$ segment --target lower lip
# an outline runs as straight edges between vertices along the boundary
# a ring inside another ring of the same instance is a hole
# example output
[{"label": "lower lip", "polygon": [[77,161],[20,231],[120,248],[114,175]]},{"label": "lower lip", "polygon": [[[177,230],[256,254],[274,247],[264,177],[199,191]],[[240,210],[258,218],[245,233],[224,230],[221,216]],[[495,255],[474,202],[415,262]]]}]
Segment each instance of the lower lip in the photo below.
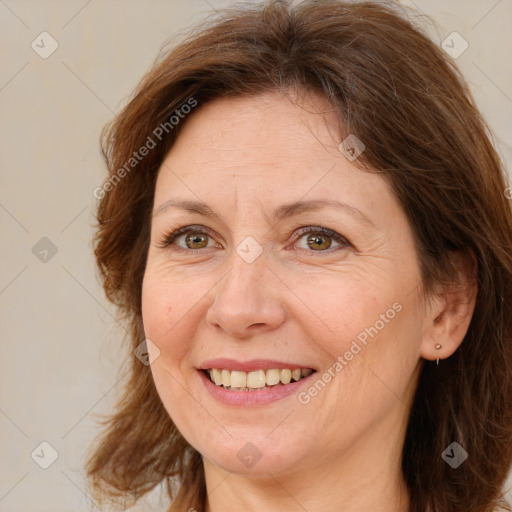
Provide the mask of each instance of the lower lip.
[{"label": "lower lip", "polygon": [[317,372],[314,372],[308,376],[294,382],[284,385],[261,388],[256,391],[231,391],[216,385],[207,377],[203,371],[197,370],[206,388],[215,399],[225,404],[239,406],[247,406],[249,407],[263,405],[280,400],[298,391],[301,386]]}]

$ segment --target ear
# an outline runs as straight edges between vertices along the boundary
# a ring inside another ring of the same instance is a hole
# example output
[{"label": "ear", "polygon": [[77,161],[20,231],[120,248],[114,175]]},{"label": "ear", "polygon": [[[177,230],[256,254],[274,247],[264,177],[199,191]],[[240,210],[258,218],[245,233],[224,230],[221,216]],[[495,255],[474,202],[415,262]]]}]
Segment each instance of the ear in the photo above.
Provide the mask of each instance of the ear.
[{"label": "ear", "polygon": [[420,348],[420,355],[425,359],[431,360],[444,359],[452,355],[461,344],[468,330],[474,310],[478,288],[477,281],[477,262],[473,253],[452,252],[450,258],[457,274],[454,282],[441,285],[437,295],[431,299],[426,307],[425,325]]}]

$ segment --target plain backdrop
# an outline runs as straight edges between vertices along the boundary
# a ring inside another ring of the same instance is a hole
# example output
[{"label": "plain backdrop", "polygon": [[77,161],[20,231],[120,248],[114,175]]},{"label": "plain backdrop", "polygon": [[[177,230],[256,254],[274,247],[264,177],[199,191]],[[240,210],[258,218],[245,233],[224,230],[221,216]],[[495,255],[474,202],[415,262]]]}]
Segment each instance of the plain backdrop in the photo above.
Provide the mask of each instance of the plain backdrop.
[{"label": "plain backdrop", "polygon": [[[123,334],[97,280],[91,248],[96,201],[92,191],[102,183],[105,173],[97,142],[102,127],[124,105],[128,95],[155,58],[162,44],[172,35],[179,42],[182,32],[213,10],[231,4],[226,0],[154,0],[147,2],[128,0],[0,0],[0,158],[1,166],[0,209],[1,241],[0,289],[1,355],[0,427],[2,447],[0,462],[0,512],[76,512],[97,509],[86,494],[81,470],[85,452],[95,434],[95,414],[110,412],[123,381],[119,368],[127,353],[123,346]],[[439,30],[427,29],[438,45],[455,30],[469,46],[456,60],[495,134],[497,149],[510,170],[512,148],[512,0],[418,0],[403,4],[412,5],[438,21]],[[157,490],[134,510],[164,510]],[[57,457],[47,469],[40,468]]]}]

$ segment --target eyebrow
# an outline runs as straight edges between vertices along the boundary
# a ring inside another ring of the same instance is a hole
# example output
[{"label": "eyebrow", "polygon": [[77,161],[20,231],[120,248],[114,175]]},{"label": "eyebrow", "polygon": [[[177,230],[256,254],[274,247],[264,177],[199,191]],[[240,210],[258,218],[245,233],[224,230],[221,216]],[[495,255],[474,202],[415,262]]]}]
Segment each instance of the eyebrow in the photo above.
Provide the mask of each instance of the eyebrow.
[{"label": "eyebrow", "polygon": [[[345,203],[335,200],[310,200],[306,201],[298,201],[279,206],[273,213],[272,217],[274,221],[279,221],[292,216],[305,212],[309,212],[318,211],[325,208],[341,209],[353,217],[370,225],[376,227],[373,221],[356,208]],[[153,217],[156,217],[169,208],[175,208],[180,209],[222,221],[219,215],[209,206],[205,203],[197,201],[183,200],[167,200],[153,211]]]}]

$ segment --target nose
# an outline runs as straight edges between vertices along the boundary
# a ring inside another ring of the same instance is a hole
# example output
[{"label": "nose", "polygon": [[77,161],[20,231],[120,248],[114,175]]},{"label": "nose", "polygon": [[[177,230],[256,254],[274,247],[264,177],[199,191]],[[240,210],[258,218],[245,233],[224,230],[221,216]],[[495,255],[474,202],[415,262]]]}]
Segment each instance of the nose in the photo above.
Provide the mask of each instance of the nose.
[{"label": "nose", "polygon": [[206,321],[216,329],[221,329],[232,338],[243,339],[278,328],[285,321],[285,312],[280,291],[285,288],[280,280],[267,265],[264,254],[250,264],[245,261],[233,250],[231,264],[227,273],[213,289],[214,297],[213,301],[207,312]]}]

